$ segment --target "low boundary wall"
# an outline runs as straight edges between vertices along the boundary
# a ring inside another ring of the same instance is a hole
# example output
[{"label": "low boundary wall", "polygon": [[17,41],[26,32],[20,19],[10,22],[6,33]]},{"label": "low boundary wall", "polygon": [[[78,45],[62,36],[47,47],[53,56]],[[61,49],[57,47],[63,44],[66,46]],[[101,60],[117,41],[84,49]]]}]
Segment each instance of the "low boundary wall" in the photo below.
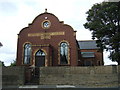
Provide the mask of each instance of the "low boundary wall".
[{"label": "low boundary wall", "polygon": [[24,85],[24,79],[25,81],[24,76],[24,70],[25,68],[21,66],[16,66],[12,67],[2,67],[2,87],[9,86],[15,86]]},{"label": "low boundary wall", "polygon": [[[40,78],[39,83],[43,85],[79,85],[83,87],[118,87],[118,70],[120,66],[119,67],[117,66],[95,66],[93,67],[41,67],[40,70]],[[120,73],[120,70],[119,71]]]},{"label": "low boundary wall", "polygon": [[[120,66],[102,66],[84,67],[71,67],[66,66],[62,67],[41,67],[39,68],[40,72],[39,77],[39,85],[78,85],[82,87],[116,87],[120,86]],[[2,85],[3,87],[10,86],[17,86],[24,85],[25,81],[25,67],[21,66],[17,66],[13,67],[2,67]]]}]

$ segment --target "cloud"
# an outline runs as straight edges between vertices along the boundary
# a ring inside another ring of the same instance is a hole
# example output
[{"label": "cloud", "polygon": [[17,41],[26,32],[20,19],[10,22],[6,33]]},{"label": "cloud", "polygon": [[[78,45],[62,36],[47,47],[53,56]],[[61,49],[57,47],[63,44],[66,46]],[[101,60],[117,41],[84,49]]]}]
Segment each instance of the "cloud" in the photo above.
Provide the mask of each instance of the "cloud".
[{"label": "cloud", "polygon": [[3,45],[4,46],[0,48],[0,60],[4,61],[6,65],[9,65],[11,61],[16,59],[17,43],[17,35],[22,28],[27,27],[30,22],[31,24],[35,17],[44,12],[46,7],[48,10],[48,12],[52,13],[58,17],[60,21],[64,21],[65,24],[68,24],[72,26],[74,30],[77,30],[77,39],[80,40],[86,40],[91,39],[91,35],[90,31],[85,29],[83,26],[83,25],[86,21],[86,11],[88,11],[94,3],[104,1],[102,0],[0,0],[0,21],[1,28],[0,33],[0,43],[1,41]]},{"label": "cloud", "polygon": [[11,61],[12,63],[14,59],[15,61],[15,52],[14,54],[10,54],[9,52],[9,54],[5,53],[2,53],[0,56],[0,61],[3,61],[5,65],[5,66],[9,66],[11,63]]},{"label": "cloud", "polygon": [[118,63],[117,62],[113,62],[109,59],[108,58],[108,57],[110,53],[105,51],[104,52],[104,64],[107,65],[118,65]]},{"label": "cloud", "polygon": [[15,15],[18,9],[16,5],[14,3],[10,2],[7,2],[3,1],[5,2],[0,2],[0,11],[1,15],[10,16],[11,15]]}]

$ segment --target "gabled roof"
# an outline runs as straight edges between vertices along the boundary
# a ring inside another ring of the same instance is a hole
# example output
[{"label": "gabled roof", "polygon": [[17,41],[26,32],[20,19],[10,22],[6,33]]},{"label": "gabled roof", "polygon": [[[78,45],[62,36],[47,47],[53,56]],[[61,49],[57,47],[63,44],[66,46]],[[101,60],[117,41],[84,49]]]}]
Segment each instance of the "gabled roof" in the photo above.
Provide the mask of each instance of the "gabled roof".
[{"label": "gabled roof", "polygon": [[97,47],[97,44],[95,40],[86,40],[84,41],[78,41],[79,47],[81,49],[99,49],[99,47]]},{"label": "gabled roof", "polygon": [[1,42],[0,41],[0,46],[3,46]]}]

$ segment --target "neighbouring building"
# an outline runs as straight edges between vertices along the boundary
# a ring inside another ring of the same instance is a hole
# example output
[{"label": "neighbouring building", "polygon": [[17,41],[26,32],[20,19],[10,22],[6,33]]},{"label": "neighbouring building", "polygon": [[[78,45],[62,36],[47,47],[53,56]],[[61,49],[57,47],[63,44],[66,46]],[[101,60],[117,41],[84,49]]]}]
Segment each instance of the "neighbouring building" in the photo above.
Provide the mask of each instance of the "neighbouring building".
[{"label": "neighbouring building", "polygon": [[3,46],[1,42],[0,43],[0,47]]},{"label": "neighbouring building", "polygon": [[47,9],[45,12],[37,16],[29,26],[22,29],[18,35],[17,54],[17,65],[19,66],[23,65],[24,66],[34,66],[38,67],[47,66],[90,66],[103,65],[103,52],[100,52],[98,47],[96,45],[96,41],[91,40],[89,41],[77,41],[76,38],[76,31],[69,25],[63,23],[65,22],[59,20],[55,15],[47,12]]},{"label": "neighbouring building", "polygon": [[97,66],[104,65],[103,58],[103,51],[102,53],[99,49],[101,48],[97,47],[96,42],[95,40],[85,40],[83,41],[78,41],[79,47],[78,52],[79,50],[79,55],[78,53],[79,57],[78,64],[80,67],[81,65],[84,66]]}]

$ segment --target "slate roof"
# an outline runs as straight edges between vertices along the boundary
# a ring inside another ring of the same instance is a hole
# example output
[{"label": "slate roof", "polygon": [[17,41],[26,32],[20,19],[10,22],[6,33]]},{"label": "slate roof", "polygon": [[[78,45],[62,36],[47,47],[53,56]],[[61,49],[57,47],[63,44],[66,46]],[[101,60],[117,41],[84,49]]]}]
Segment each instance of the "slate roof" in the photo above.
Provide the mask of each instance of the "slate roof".
[{"label": "slate roof", "polygon": [[84,41],[78,41],[79,48],[82,49],[99,49],[99,46],[98,48],[95,40],[86,40]]}]

